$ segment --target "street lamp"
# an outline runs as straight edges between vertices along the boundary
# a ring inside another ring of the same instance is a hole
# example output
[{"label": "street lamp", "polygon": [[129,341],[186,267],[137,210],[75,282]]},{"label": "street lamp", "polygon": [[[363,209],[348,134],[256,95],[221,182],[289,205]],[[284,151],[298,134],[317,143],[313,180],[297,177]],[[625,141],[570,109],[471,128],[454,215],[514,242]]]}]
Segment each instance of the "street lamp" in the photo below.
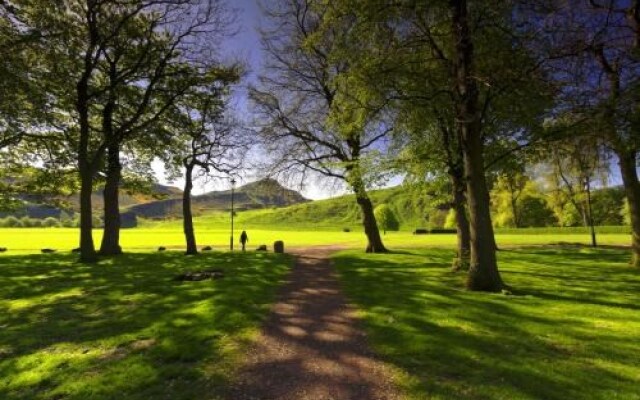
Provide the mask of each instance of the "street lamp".
[{"label": "street lamp", "polygon": [[234,178],[231,178],[230,182],[231,184],[231,225],[230,246],[230,250],[233,251],[234,243],[234,191],[236,182]]}]

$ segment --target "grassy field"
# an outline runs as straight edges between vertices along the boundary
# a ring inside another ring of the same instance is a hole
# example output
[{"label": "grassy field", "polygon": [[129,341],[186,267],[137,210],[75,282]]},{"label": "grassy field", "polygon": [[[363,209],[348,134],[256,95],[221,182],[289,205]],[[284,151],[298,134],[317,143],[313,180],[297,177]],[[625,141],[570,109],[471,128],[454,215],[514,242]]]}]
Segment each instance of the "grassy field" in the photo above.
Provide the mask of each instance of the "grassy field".
[{"label": "grassy field", "polygon": [[503,251],[499,253],[501,271],[506,282],[514,287],[514,295],[472,293],[461,290],[464,274],[449,273],[452,250],[435,249],[403,251],[387,255],[367,255],[353,251],[342,252],[335,258],[342,284],[349,298],[359,307],[372,344],[382,357],[399,368],[399,379],[412,399],[640,399],[640,307],[637,302],[640,291],[640,272],[629,267],[626,251],[617,250],[595,250],[570,247],[551,249],[532,248]]},{"label": "grassy field", "polygon": [[[227,383],[243,347],[255,334],[290,263],[290,259],[270,254],[214,253],[197,257],[186,257],[174,251],[160,254],[132,254],[88,266],[77,264],[71,255],[4,256],[0,261],[0,400],[49,399],[214,399]],[[211,267],[222,269],[226,277],[215,281],[179,282],[171,280],[177,273]]]},{"label": "grassy field", "polygon": [[[343,232],[336,230],[332,231],[300,230],[284,230],[279,227],[273,230],[247,228],[249,236],[249,248],[253,249],[261,244],[266,244],[270,247],[275,240],[283,240],[287,247],[334,244],[350,247],[365,247],[366,239],[362,231]],[[62,251],[69,251],[78,246],[78,230],[73,228],[0,228],[0,247],[6,247],[10,250],[7,254],[38,253],[41,248],[53,248]],[[162,246],[178,249],[184,249],[184,237],[180,226],[172,222],[165,225],[158,225],[122,230],[121,234],[124,251],[150,251]],[[499,246],[545,245],[552,244],[589,244],[590,236],[585,233],[563,233],[557,230],[549,233],[531,233],[523,230],[507,233],[497,233],[496,238]],[[414,235],[409,232],[389,232],[382,237],[386,245],[391,248],[453,247],[457,241],[454,234]],[[195,227],[199,246],[210,245],[220,249],[225,249],[229,247],[230,234],[229,230],[204,226]],[[598,235],[599,244],[607,245],[630,245],[630,235],[623,233],[607,233]],[[98,247],[101,236],[101,230],[95,230],[94,238]],[[243,226],[236,229],[236,241]]]}]

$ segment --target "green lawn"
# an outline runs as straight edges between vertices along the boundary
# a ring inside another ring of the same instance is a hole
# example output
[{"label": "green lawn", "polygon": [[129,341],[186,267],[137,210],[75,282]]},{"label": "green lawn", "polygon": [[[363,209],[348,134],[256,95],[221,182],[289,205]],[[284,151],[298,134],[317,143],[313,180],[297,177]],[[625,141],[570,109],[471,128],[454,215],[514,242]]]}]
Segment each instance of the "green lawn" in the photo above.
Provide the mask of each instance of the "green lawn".
[{"label": "green lawn", "polygon": [[[177,252],[159,254],[130,254],[94,265],[76,264],[72,255],[29,255],[0,257],[0,400],[51,399],[79,399],[214,399],[227,383],[244,347],[257,331],[290,264],[289,257],[258,253],[212,253],[195,257],[187,257]],[[225,277],[216,281],[177,282],[171,279],[180,272],[214,267],[224,270]]]},{"label": "green lawn", "polygon": [[348,296],[360,309],[373,346],[387,360],[398,367],[400,381],[413,399],[640,399],[640,271],[629,268],[627,251],[607,249],[597,250],[573,248],[563,249],[518,249],[499,252],[500,267],[504,280],[514,288],[514,295],[473,293],[462,290],[464,275],[448,272],[453,251],[440,249],[403,251],[387,255],[367,255],[353,251],[342,252],[335,258],[342,284]]},{"label": "green lawn", "polygon": [[[261,244],[266,244],[270,247],[275,240],[283,240],[288,247],[334,244],[350,247],[365,248],[366,238],[362,231],[343,232],[338,230],[330,231],[303,230],[297,231],[284,229],[281,227],[271,230],[247,227],[250,240],[248,248],[254,248]],[[78,246],[78,230],[73,228],[0,228],[0,247],[6,247],[10,250],[7,254],[34,253],[45,247],[68,251]],[[124,251],[150,251],[162,246],[178,249],[184,249],[184,238],[180,225],[174,222],[169,222],[165,224],[122,230],[121,235]],[[590,242],[590,236],[586,233],[563,233],[563,231],[552,231],[545,233],[531,234],[526,230],[495,235],[499,246],[541,245],[563,243],[579,243],[586,244]],[[389,232],[382,237],[386,245],[390,248],[453,247],[456,242],[455,234],[414,235],[409,232]],[[228,249],[230,234],[228,229],[205,226],[195,226],[199,246],[210,245],[220,249]],[[625,233],[607,233],[598,235],[599,243],[607,245],[630,245],[630,235]],[[98,247],[101,236],[101,230],[95,230],[94,238]],[[240,225],[235,232],[236,240],[244,227]]]}]

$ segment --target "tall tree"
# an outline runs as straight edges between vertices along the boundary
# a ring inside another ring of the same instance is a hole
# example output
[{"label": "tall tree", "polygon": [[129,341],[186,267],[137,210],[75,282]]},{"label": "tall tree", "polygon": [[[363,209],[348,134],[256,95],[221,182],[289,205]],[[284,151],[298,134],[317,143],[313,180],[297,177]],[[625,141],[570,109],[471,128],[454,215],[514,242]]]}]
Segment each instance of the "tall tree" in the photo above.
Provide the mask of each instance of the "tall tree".
[{"label": "tall tree", "polygon": [[217,174],[228,175],[238,169],[242,162],[244,151],[248,147],[245,138],[234,124],[232,119],[224,114],[226,110],[225,96],[228,95],[229,85],[238,80],[237,68],[230,67],[211,70],[203,84],[193,89],[177,103],[168,125],[178,134],[175,139],[184,142],[175,144],[177,148],[184,147],[184,151],[172,151],[177,164],[184,169],[184,185],[182,202],[183,218],[183,228],[186,244],[186,254],[193,255],[198,254],[197,243],[194,228],[191,201],[194,180],[200,176],[212,177]]},{"label": "tall tree", "polygon": [[[485,162],[486,149],[492,142],[505,137],[517,143],[525,140],[529,128],[537,123],[548,99],[536,60],[528,56],[511,17],[512,2],[493,1],[481,4],[455,0],[427,2],[403,1],[388,3],[364,0],[352,0],[334,3],[333,12],[325,25],[331,27],[333,20],[357,20],[355,28],[349,30],[348,42],[359,44],[354,50],[345,45],[341,54],[356,72],[347,77],[370,90],[383,90],[396,107],[410,111],[418,109],[425,117],[422,132],[441,132],[434,136],[441,143],[447,140],[450,145],[440,147],[441,151],[450,151],[450,157],[444,157],[455,188],[463,187],[469,207],[470,231],[470,267],[467,288],[474,290],[498,291],[503,285],[497,267],[494,236],[489,211],[489,194],[485,174],[489,162]],[[455,189],[454,194],[461,202],[463,190]],[[429,140],[429,135],[418,136],[419,140]],[[370,47],[377,48],[379,53],[368,51]]]},{"label": "tall tree", "polygon": [[251,97],[261,120],[259,130],[265,139],[269,150],[278,161],[276,168],[305,174],[310,171],[345,182],[354,193],[362,214],[364,230],[368,240],[366,252],[386,252],[375,217],[373,204],[367,192],[380,152],[384,148],[383,141],[390,130],[383,117],[385,110],[384,104],[365,104],[348,101],[350,88],[348,84],[337,84],[335,78],[349,69],[349,64],[331,57],[332,48],[338,44],[348,26],[339,24],[326,31],[319,30],[323,14],[328,7],[312,0],[284,0],[276,3],[267,11],[272,28],[263,31],[263,43],[268,59],[260,86],[251,90]]}]

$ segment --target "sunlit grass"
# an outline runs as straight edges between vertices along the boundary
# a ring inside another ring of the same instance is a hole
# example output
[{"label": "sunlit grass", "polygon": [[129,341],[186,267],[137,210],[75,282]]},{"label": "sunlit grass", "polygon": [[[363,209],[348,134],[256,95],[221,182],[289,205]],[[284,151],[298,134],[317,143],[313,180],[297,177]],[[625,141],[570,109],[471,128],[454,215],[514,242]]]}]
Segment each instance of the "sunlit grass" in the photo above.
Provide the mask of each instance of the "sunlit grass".
[{"label": "sunlit grass", "polygon": [[[256,332],[290,263],[286,256],[256,253],[215,253],[189,258],[175,251],[159,254],[132,254],[91,265],[76,264],[72,255],[7,256],[0,258],[0,399],[216,399],[226,387],[243,348]],[[182,283],[172,280],[179,272],[215,267],[224,271],[225,277],[220,280]]]},{"label": "sunlit grass", "polygon": [[514,295],[472,293],[462,290],[464,275],[451,273],[449,269],[453,251],[440,249],[412,250],[386,255],[367,255],[353,251],[344,252],[335,257],[341,281],[348,296],[361,310],[365,326],[375,350],[402,371],[399,378],[411,399],[640,399],[640,307],[637,302],[640,291],[640,272],[628,266],[627,252],[618,250],[572,249],[519,249],[499,252],[500,266],[504,280],[514,288]]},{"label": "sunlit grass", "polygon": [[[282,239],[287,247],[297,247],[329,244],[357,248],[364,248],[367,239],[362,231],[343,232],[339,230],[331,231],[300,230],[260,229],[252,229],[238,224],[235,233],[236,246],[240,231],[246,228],[249,235],[249,248],[253,249],[259,245],[265,244],[271,247],[274,241]],[[0,228],[0,247],[7,247],[10,251],[4,254],[34,253],[43,248],[52,248],[62,251],[69,251],[78,246],[78,230],[70,228]],[[144,227],[121,230],[121,242],[125,251],[152,251],[161,246],[177,249],[185,249],[184,238],[180,227],[171,225],[158,225],[154,227]],[[499,246],[541,245],[562,243],[589,244],[590,238],[589,234],[564,234],[560,233],[542,234],[524,234],[510,233],[495,235]],[[408,232],[388,232],[382,239],[390,249],[398,248],[453,247],[457,241],[454,234],[414,235]],[[225,228],[195,228],[199,246],[211,245],[219,249],[228,249],[230,238],[230,230]],[[629,234],[602,234],[598,236],[599,244],[610,245],[629,245],[631,239]],[[101,230],[95,230],[94,237],[97,247],[102,234]]]}]

